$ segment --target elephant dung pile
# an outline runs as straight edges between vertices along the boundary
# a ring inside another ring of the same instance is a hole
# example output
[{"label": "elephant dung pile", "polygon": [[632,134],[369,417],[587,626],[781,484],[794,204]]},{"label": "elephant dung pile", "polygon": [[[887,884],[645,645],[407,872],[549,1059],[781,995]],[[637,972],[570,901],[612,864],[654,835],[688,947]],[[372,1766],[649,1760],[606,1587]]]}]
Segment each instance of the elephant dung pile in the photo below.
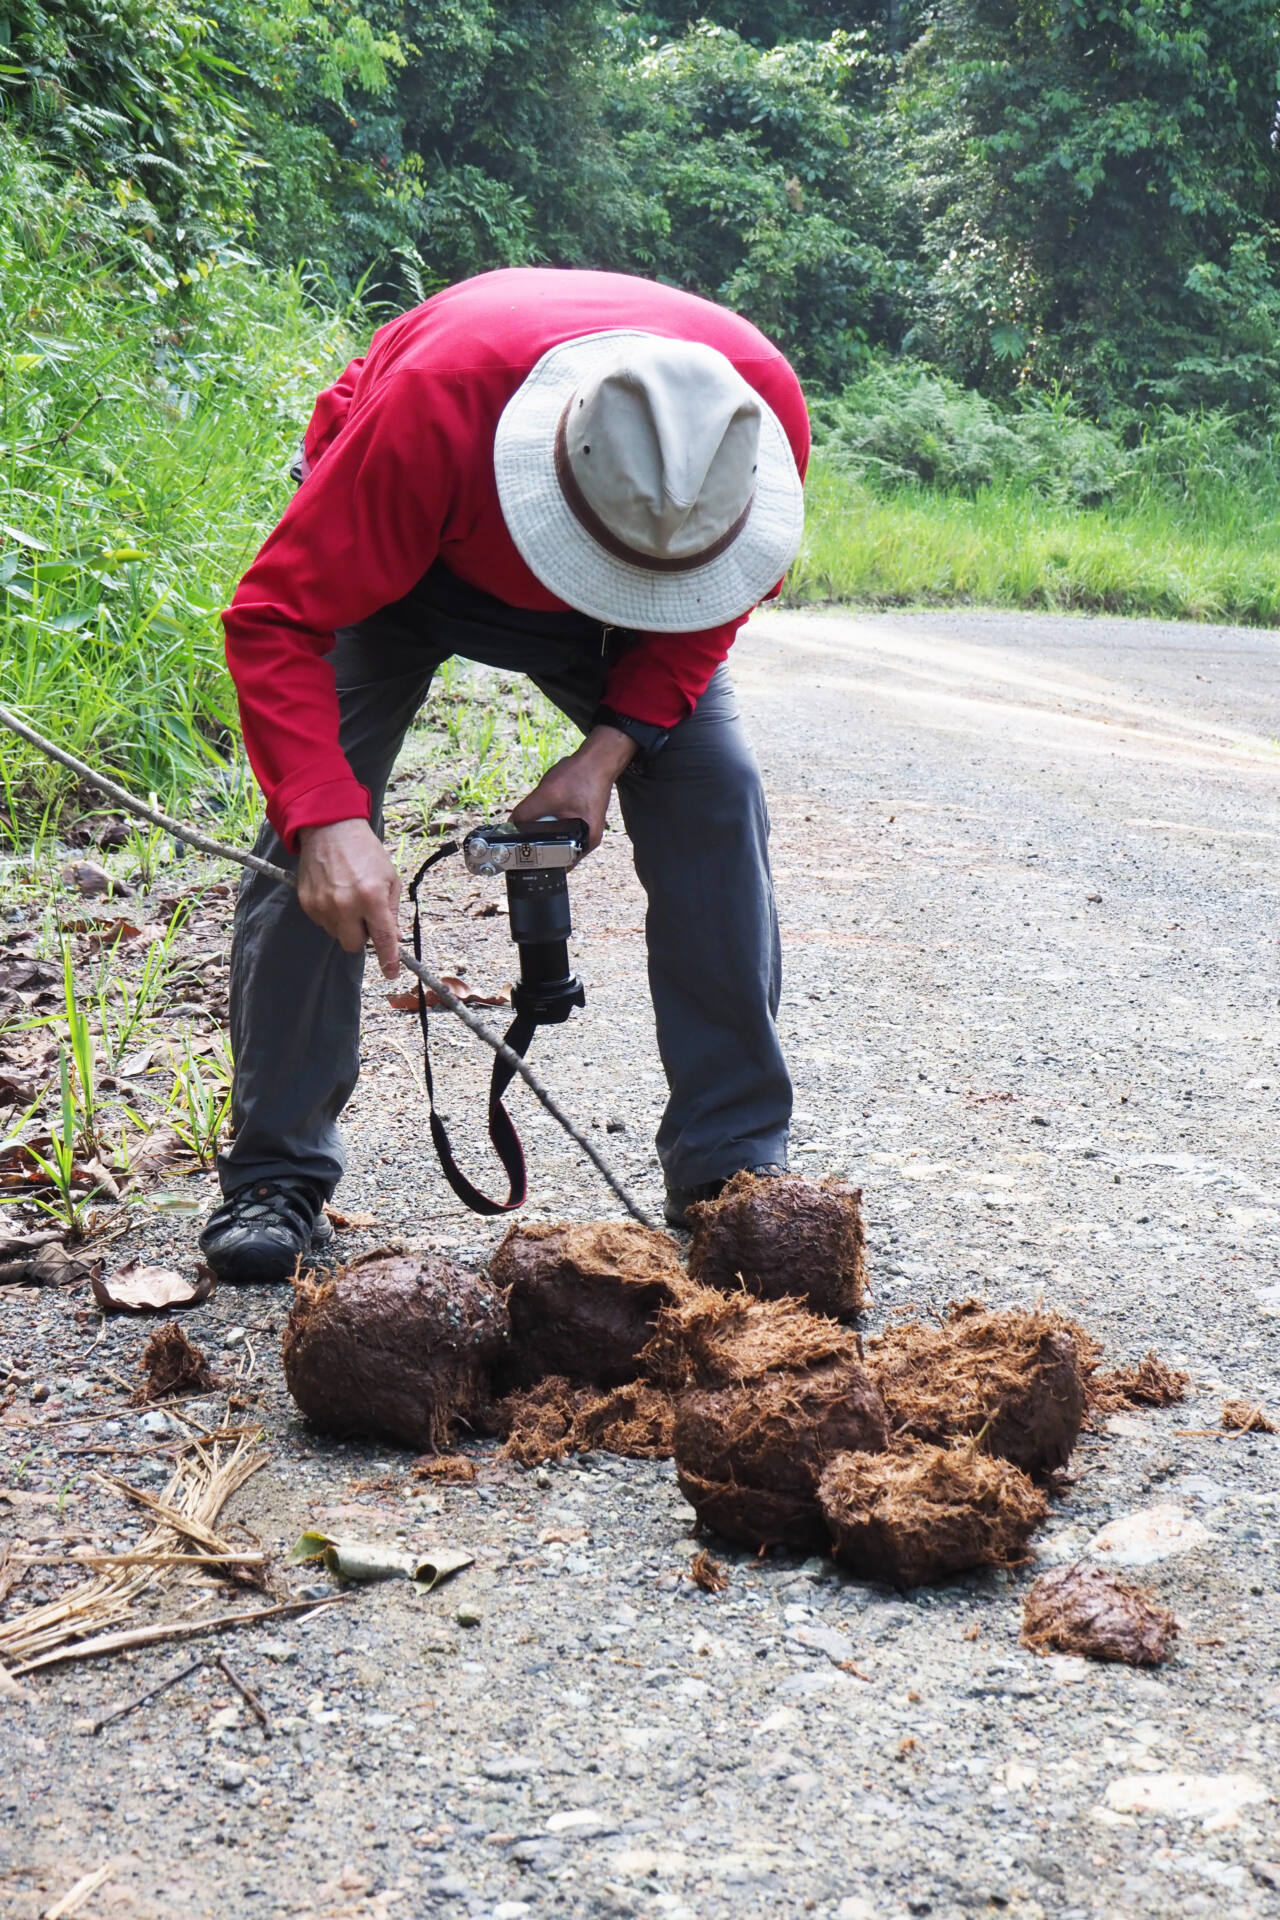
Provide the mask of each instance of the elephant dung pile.
[{"label": "elephant dung pile", "polygon": [[300,1281],[283,1348],[286,1380],[304,1414],[334,1433],[379,1435],[419,1448],[443,1448],[460,1428],[500,1436],[508,1457],[525,1464],[600,1449],[634,1457],[673,1458],[680,1487],[704,1527],[755,1551],[778,1545],[829,1552],[852,1573],[909,1587],[974,1567],[1018,1565],[1092,1406],[1125,1387],[1157,1397],[1184,1385],[1150,1356],[1133,1383],[1098,1373],[1099,1345],[1061,1315],[959,1303],[937,1324],[895,1323],[864,1344],[851,1323],[866,1296],[861,1194],[842,1182],[738,1175],[717,1200],[696,1207],[687,1274],[671,1236],[630,1223],[514,1225],[495,1251],[486,1281],[435,1258],[388,1252],[368,1256],[326,1282]]}]

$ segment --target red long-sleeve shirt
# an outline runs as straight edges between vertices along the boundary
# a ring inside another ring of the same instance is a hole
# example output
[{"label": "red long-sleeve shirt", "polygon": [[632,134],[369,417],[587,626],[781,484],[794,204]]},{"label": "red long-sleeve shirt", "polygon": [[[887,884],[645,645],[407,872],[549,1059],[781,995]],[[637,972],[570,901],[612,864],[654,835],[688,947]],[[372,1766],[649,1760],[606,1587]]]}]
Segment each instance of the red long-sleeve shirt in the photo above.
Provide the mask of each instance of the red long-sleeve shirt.
[{"label": "red long-sleeve shirt", "polygon": [[[494,476],[493,443],[501,411],[545,352],[567,339],[606,330],[635,329],[710,345],[722,352],[781,419],[803,477],[809,452],[808,420],[799,383],[781,352],[745,319],[688,293],[622,274],[533,268],[496,271],[454,286],[376,332],[370,348],[317,401],[304,445],[310,472],[240,584],[224,619],[228,665],[237,689],[247,753],[266,797],[268,818],[291,851],[302,828],[370,814],[370,800],[340,751],[334,675],[328,661],[335,629],[356,623],[404,596],[438,558],[457,576],[514,607],[548,612],[565,609],[526,566],[505,526]],[[734,640],[743,619],[700,632],[650,634],[621,657],[608,678],[605,701],[620,713],[667,728],[690,712]]]}]

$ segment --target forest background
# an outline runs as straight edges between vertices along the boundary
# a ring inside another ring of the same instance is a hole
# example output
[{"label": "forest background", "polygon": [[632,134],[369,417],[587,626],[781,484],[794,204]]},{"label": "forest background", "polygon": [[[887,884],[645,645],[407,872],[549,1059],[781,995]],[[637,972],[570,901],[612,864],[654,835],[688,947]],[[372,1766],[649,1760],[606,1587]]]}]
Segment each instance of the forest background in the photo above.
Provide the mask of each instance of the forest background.
[{"label": "forest background", "polygon": [[[788,350],[807,385],[818,439],[807,542],[787,588],[791,599],[1061,606],[1274,623],[1280,610],[1280,167],[1275,149],[1280,17],[1270,0],[896,0],[812,8],[800,0],[662,8],[593,0],[211,0],[196,14],[178,0],[0,0],[0,673],[5,699],[173,802],[245,789],[216,614],[290,491],[284,470],[316,394],[383,319],[452,280],[505,263],[604,266],[662,278],[739,308]],[[5,748],[3,816],[15,841],[62,793],[48,769]]]}]

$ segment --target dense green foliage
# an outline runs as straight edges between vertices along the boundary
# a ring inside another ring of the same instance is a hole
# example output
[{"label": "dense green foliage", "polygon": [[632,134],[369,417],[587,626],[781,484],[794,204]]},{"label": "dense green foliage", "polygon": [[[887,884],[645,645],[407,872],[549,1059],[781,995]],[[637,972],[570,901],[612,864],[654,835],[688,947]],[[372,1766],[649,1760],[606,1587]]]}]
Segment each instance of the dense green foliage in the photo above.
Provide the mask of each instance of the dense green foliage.
[{"label": "dense green foliage", "polygon": [[[655,275],[737,306],[784,344],[806,377],[819,439],[808,541],[788,587],[793,598],[975,599],[1273,621],[1280,615],[1280,176],[1272,140],[1280,40],[1275,0],[848,0],[709,0],[705,8],[600,0],[215,0],[0,0],[0,668],[6,695],[143,786],[225,805],[242,791],[216,611],[288,494],[282,471],[314,394],[381,313],[461,276],[505,263],[593,264]],[[54,791],[45,769],[6,748],[7,812]]]},{"label": "dense green foliage", "polygon": [[906,352],[991,393],[1062,384],[1112,419],[1154,402],[1270,410],[1280,381],[1280,172],[1271,142],[1280,59],[1273,0],[844,0],[824,10],[800,0],[709,0],[705,8],[597,0],[219,0],[198,17],[177,0],[0,0],[0,77],[12,119],[84,176],[136,257],[161,282],[180,281],[232,246],[330,280],[340,296],[360,285],[409,299],[462,275],[516,261],[604,265],[656,274],[741,307],[787,346],[810,381],[829,389],[860,372],[872,352]]}]

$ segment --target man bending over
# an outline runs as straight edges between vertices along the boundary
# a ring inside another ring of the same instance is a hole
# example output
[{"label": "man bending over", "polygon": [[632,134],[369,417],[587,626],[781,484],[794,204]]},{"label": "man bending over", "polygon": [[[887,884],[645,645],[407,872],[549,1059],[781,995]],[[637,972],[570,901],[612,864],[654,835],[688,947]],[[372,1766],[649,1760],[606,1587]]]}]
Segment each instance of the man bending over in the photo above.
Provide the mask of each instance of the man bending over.
[{"label": "man bending over", "polygon": [[622,274],[515,268],[465,281],[390,323],[317,403],[306,437],[299,490],[242,581],[224,621],[248,755],[267,800],[260,855],[297,869],[297,891],[249,873],[237,903],[231,974],[235,1138],[219,1164],[224,1197],[200,1238],[207,1261],[226,1280],[281,1280],[330,1230],[322,1212],[346,1164],[337,1120],[357,1081],[361,976],[368,943],[389,980],[396,977],[400,880],[380,840],[382,796],[402,742],[442,662],[454,655],[529,677],[585,736],[513,811],[513,820],[581,817],[598,845],[614,785],[646,898],[649,978],[669,1098],[656,1138],[672,1225],[738,1170],[784,1168],[792,1091],[775,1029],[781,966],[761,783],[724,662],[750,609],[776,589],[799,544],[809,425],[799,384],[782,354],[745,319],[690,294]]}]

